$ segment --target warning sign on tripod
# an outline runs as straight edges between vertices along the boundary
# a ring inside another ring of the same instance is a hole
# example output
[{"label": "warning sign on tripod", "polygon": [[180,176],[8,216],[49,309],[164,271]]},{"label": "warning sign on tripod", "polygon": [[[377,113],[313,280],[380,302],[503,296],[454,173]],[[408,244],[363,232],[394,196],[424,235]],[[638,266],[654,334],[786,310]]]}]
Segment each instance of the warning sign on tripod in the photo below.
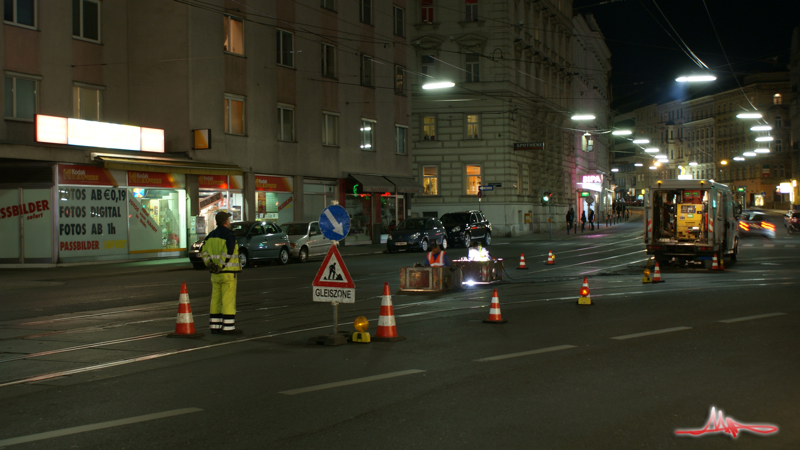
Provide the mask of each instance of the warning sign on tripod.
[{"label": "warning sign on tripod", "polygon": [[313,301],[318,302],[355,303],[355,285],[344,263],[336,245],[332,245],[329,250],[312,284]]}]

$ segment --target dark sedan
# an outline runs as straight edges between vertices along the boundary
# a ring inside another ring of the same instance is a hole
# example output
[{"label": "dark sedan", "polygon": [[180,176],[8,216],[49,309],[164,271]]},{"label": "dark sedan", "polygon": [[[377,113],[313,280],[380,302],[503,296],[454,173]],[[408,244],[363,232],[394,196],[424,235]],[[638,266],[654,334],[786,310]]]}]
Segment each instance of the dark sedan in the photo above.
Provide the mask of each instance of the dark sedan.
[{"label": "dark sedan", "polygon": [[441,218],[441,222],[445,225],[447,237],[452,246],[462,245],[469,248],[473,240],[482,240],[486,246],[491,243],[491,237],[492,227],[481,211],[466,211],[464,212],[455,212],[444,214]]},{"label": "dark sedan", "polygon": [[427,252],[432,242],[438,242],[443,248],[447,248],[447,241],[444,228],[442,224],[439,220],[430,218],[413,218],[402,221],[388,236],[387,241],[387,249],[389,253],[401,250],[408,250],[415,249]]}]

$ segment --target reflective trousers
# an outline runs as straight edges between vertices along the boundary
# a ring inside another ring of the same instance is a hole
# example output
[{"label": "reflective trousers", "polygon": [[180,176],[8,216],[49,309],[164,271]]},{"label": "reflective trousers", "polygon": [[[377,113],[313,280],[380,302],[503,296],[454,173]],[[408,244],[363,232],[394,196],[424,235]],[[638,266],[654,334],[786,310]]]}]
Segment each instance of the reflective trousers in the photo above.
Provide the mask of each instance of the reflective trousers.
[{"label": "reflective trousers", "polygon": [[234,273],[224,273],[211,274],[212,289],[210,309],[210,329],[212,333],[235,330],[236,296],[237,280]]}]

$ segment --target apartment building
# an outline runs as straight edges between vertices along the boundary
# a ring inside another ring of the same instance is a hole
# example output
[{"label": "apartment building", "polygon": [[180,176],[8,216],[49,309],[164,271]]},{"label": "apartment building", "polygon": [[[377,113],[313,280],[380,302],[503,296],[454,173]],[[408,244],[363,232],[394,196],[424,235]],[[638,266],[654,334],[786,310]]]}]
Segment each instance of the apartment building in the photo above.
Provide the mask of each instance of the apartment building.
[{"label": "apartment building", "polygon": [[353,221],[346,245],[377,241],[390,222],[405,217],[408,196],[423,189],[413,178],[409,137],[410,101],[406,80],[408,45],[405,1],[341,0],[268,1],[264,0],[138,0],[134,2],[5,0],[0,61],[4,74],[4,120],[0,122],[0,212],[0,228],[5,235],[20,236],[20,245],[0,247],[0,262],[44,263],[182,256],[195,239],[214,228],[213,217],[218,210],[230,211],[236,220],[269,220],[277,223],[317,219],[325,206],[338,202],[349,211]]}]

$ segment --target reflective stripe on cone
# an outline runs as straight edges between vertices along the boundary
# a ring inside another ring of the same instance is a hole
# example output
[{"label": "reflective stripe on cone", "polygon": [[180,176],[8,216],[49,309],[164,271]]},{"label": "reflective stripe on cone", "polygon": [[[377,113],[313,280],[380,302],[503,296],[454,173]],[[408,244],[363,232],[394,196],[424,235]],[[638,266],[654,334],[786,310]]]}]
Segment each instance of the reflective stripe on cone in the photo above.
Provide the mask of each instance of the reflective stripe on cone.
[{"label": "reflective stripe on cone", "polygon": [[483,320],[484,323],[498,324],[502,323],[506,323],[508,321],[502,319],[501,314],[497,289],[494,289],[492,299],[490,305],[489,315],[488,319]]},{"label": "reflective stripe on cone", "polygon": [[405,337],[397,335],[397,331],[395,319],[393,312],[390,289],[388,283],[385,283],[382,298],[380,312],[377,327],[376,336],[371,340],[376,341],[397,341],[404,340]]},{"label": "reflective stripe on cone", "polygon": [[167,335],[167,337],[174,337],[195,338],[205,336],[201,333],[197,333],[195,328],[188,292],[185,281],[181,287],[181,291],[179,297],[179,306],[176,321],[175,332]]}]

